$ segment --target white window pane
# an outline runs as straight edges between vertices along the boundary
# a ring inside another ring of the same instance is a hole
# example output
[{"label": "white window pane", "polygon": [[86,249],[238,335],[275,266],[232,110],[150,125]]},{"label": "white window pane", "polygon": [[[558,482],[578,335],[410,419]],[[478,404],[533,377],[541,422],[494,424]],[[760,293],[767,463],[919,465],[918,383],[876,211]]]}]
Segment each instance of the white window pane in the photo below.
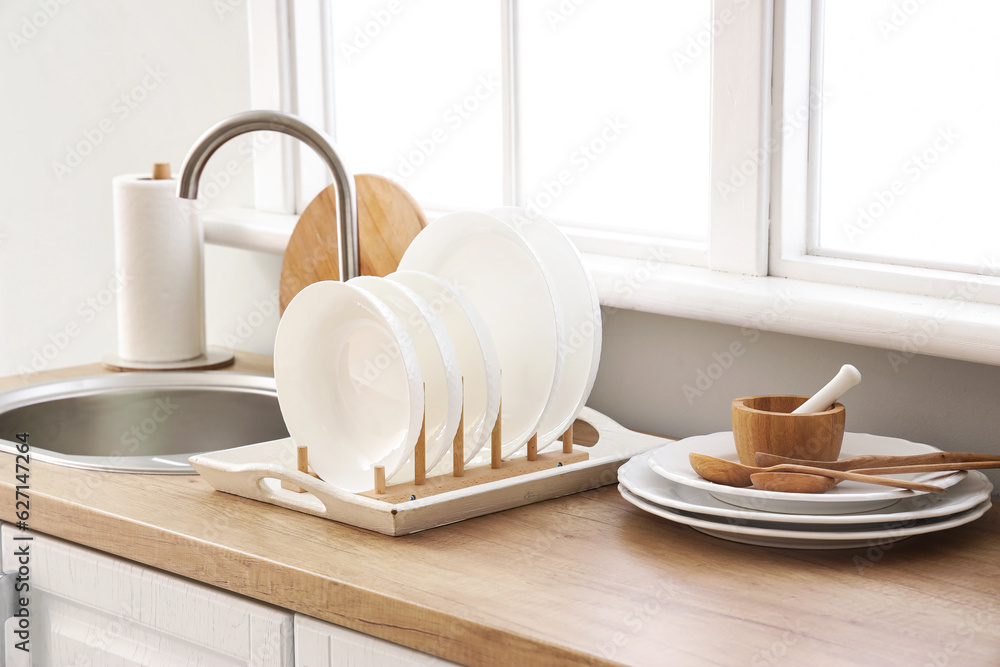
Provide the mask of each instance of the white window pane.
[{"label": "white window pane", "polygon": [[838,0],[826,2],[823,87],[819,252],[891,259],[906,264],[977,269],[1000,244],[1000,228],[994,193],[1000,179],[998,105],[1000,98],[1000,46],[994,33],[1000,21],[1000,4],[992,0],[952,0],[940,3],[900,2],[896,0]]},{"label": "white window pane", "polygon": [[382,0],[333,0],[335,116],[337,143],[355,173],[377,173],[394,178],[425,206],[445,208],[489,207],[502,204],[502,158],[500,12],[495,3],[436,0],[389,2]]},{"label": "white window pane", "polygon": [[526,198],[548,216],[566,222],[694,240],[708,239],[709,199],[710,66],[711,0],[667,2],[656,0],[627,0],[584,3],[525,0],[520,3],[521,91]]}]

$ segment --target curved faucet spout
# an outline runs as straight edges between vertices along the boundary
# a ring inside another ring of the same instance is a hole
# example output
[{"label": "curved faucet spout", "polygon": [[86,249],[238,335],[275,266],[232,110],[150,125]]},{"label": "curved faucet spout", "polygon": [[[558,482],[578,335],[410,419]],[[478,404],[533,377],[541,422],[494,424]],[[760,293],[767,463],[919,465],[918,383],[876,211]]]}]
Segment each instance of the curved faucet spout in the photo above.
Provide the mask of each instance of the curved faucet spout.
[{"label": "curved faucet spout", "polygon": [[340,280],[345,281],[359,274],[358,228],[355,181],[353,176],[334,148],[327,136],[295,116],[275,111],[249,111],[232,116],[218,123],[204,133],[190,150],[184,160],[178,182],[177,195],[182,198],[197,199],[199,181],[205,165],[216,150],[231,139],[245,133],[255,131],[274,131],[294,137],[312,148],[326,163],[333,174],[337,195],[338,224],[340,251]]}]

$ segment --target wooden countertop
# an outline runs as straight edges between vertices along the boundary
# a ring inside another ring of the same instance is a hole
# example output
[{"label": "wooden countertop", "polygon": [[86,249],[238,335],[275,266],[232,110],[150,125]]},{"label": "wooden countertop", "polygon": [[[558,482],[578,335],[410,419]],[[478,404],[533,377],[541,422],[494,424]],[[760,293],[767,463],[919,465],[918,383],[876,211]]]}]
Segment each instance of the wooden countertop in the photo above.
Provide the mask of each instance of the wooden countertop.
[{"label": "wooden countertop", "polygon": [[[875,665],[1000,665],[1000,510],[962,528],[865,549],[826,552],[771,549],[726,542],[646,514],[624,502],[613,485],[400,538],[389,537],[215,491],[197,476],[151,476],[90,472],[32,462],[30,524],[33,529],[469,665]],[[0,519],[14,521],[14,457],[0,455]],[[237,371],[269,373],[269,358],[241,354]],[[101,372],[98,365],[34,376],[33,381]],[[0,381],[0,387],[23,383],[16,378]]]}]

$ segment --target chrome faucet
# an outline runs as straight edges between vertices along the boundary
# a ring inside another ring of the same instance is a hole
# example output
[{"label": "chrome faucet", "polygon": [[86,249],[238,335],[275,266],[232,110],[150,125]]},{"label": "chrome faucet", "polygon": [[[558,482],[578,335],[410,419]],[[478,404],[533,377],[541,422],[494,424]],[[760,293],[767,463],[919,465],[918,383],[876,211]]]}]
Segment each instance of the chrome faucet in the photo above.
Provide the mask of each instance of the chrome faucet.
[{"label": "chrome faucet", "polygon": [[359,275],[358,227],[355,180],[327,136],[295,116],[275,111],[250,111],[234,115],[218,123],[205,132],[190,150],[184,160],[178,182],[177,197],[193,200],[197,198],[199,181],[205,165],[216,150],[232,138],[251,131],[274,131],[294,137],[311,147],[326,163],[333,174],[337,195],[338,226],[340,250],[339,272],[341,282]]}]

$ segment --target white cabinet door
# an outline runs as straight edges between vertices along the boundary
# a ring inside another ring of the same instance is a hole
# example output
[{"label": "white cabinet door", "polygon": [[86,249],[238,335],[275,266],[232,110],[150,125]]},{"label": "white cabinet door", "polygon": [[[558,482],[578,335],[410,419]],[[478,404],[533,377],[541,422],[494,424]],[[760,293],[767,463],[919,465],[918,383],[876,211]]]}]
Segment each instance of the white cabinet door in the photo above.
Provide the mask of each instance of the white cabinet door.
[{"label": "white cabinet door", "polygon": [[332,624],[301,614],[295,614],[295,667],[439,667],[457,665],[452,662],[346,628]]},{"label": "white cabinet door", "polygon": [[[20,531],[6,523],[0,529],[3,571],[16,570],[20,565],[14,554],[19,545],[30,545],[30,606],[30,655],[11,646],[12,618],[6,629],[8,665],[31,665],[35,667],[168,667],[181,666],[228,667],[291,667],[293,663],[293,613],[157,570],[37,533]],[[15,541],[14,537],[33,536],[31,542]]]}]

